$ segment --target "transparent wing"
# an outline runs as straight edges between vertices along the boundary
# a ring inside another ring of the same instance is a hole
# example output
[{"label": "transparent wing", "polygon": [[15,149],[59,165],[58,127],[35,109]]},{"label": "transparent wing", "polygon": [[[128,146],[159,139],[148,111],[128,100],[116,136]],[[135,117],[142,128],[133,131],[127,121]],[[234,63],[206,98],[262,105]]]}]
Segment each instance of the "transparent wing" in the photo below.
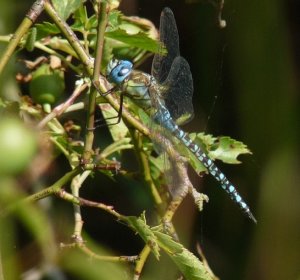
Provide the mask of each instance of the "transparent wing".
[{"label": "transparent wing", "polygon": [[193,106],[192,102],[193,90],[193,81],[192,76],[188,62],[182,57],[178,55],[174,60],[171,66],[171,69],[168,76],[165,81],[162,85],[163,88],[166,88],[166,91],[162,93],[162,97],[165,101],[166,106],[168,109],[174,121],[181,125],[188,122],[193,118],[194,114]]},{"label": "transparent wing", "polygon": [[159,53],[155,55],[152,64],[152,69],[151,73],[159,83],[164,82],[167,77],[174,59],[180,55],[179,46],[179,39],[177,27],[175,19],[173,13],[170,9],[166,7],[162,11],[160,19],[160,29],[159,27],[160,40],[163,44],[167,50],[167,54],[163,53],[163,48]]}]

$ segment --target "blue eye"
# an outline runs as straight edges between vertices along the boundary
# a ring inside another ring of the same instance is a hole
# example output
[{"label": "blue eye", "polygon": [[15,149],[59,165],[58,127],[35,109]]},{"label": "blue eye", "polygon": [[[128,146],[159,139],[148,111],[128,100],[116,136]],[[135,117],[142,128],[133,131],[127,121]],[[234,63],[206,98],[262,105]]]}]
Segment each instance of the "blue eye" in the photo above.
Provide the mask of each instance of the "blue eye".
[{"label": "blue eye", "polygon": [[117,84],[121,84],[130,74],[132,70],[133,65],[130,61],[124,60],[119,60],[121,61],[116,60],[112,60],[108,65],[107,70],[107,77],[109,82]]},{"label": "blue eye", "polygon": [[127,68],[124,68],[119,71],[119,76],[124,76],[131,70]]}]

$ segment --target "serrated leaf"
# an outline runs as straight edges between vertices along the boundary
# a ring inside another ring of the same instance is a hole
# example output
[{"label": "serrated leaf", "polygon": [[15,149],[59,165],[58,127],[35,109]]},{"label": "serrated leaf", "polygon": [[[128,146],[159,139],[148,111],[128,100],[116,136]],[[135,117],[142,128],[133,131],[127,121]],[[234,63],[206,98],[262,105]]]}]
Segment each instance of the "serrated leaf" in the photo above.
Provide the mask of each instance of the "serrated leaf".
[{"label": "serrated leaf", "polygon": [[236,158],[242,154],[251,154],[251,152],[244,143],[231,138],[227,136],[217,137],[217,138],[210,135],[206,135],[202,133],[196,134],[190,134],[191,138],[197,143],[201,142],[200,145],[205,146],[206,151],[209,151],[208,154],[213,160],[217,159],[230,164],[237,164],[242,163]]},{"label": "serrated leaf", "polygon": [[244,143],[238,141],[226,136],[218,138],[218,140],[214,146],[217,146],[217,148],[210,151],[210,156],[214,159],[216,158],[223,161],[223,162],[233,164],[238,164],[242,162],[237,159],[238,155],[245,154],[251,154],[251,152]]},{"label": "serrated leaf", "polygon": [[52,0],[52,3],[55,9],[60,16],[63,20],[67,20],[72,13],[80,7],[82,1],[80,0]]},{"label": "serrated leaf", "polygon": [[[205,151],[209,151],[211,146],[214,144],[217,139],[217,138],[210,134],[205,134],[202,132],[200,133],[191,133],[188,135],[192,138],[191,139],[203,146],[207,150]],[[200,139],[200,144],[199,142]]]},{"label": "serrated leaf", "polygon": [[37,40],[39,40],[47,36],[52,35],[59,34],[60,32],[60,31],[56,25],[48,22],[44,22],[40,24],[36,24],[35,26],[37,29],[36,41]]},{"label": "serrated leaf", "polygon": [[122,15],[122,13],[120,11],[116,10],[112,10],[109,14],[108,20],[109,24],[107,28],[107,31],[112,31],[118,28],[120,24],[120,18]]},{"label": "serrated leaf", "polygon": [[[82,5],[74,12],[74,13],[73,17],[75,22],[74,23],[71,27],[76,26],[76,28],[80,28],[80,26],[84,26],[88,20],[89,19],[88,16],[86,8],[86,6]],[[94,17],[96,16],[94,15],[93,15]]]},{"label": "serrated leaf", "polygon": [[199,160],[188,148],[184,147],[180,147],[182,150],[181,154],[188,158],[189,162],[195,171],[199,174],[203,172],[209,173],[205,167]]},{"label": "serrated leaf", "polygon": [[159,251],[159,247],[157,243],[157,239],[150,227],[146,224],[144,213],[140,217],[130,216],[124,218],[126,219],[123,219],[131,228],[137,232],[147,245],[151,248],[152,252],[158,260],[160,256]]},{"label": "serrated leaf", "polygon": [[150,52],[156,53],[161,49],[160,47],[160,43],[150,38],[149,38],[147,34],[143,32],[140,32],[136,34],[129,34],[124,30],[120,29],[116,29],[118,30],[107,32],[106,31],[105,36],[108,38],[116,40],[126,44],[130,47],[137,47]]},{"label": "serrated leaf", "polygon": [[183,275],[187,280],[212,280],[212,277],[202,262],[193,254],[185,248],[184,249],[183,245],[173,240],[169,235],[156,231],[154,231],[155,236],[157,237],[157,241],[159,245],[169,256],[174,262]]}]

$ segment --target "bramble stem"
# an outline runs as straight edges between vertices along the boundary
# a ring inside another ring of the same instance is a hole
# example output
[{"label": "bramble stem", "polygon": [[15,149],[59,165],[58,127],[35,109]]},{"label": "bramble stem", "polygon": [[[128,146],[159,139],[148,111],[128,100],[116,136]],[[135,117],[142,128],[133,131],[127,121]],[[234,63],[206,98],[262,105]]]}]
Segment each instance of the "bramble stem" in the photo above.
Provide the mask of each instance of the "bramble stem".
[{"label": "bramble stem", "polygon": [[9,43],[1,58],[0,59],[0,74],[1,74],[4,68],[20,42],[22,38],[26,33],[35,21],[37,18],[42,12],[44,8],[45,0],[38,0],[34,2],[26,16],[21,23],[14,34],[11,38]]},{"label": "bramble stem", "polygon": [[[101,65],[105,30],[107,23],[108,6],[106,1],[101,1],[98,4],[99,9],[98,10],[98,27],[97,38],[96,53],[96,57],[94,62],[93,81],[99,83],[100,71]],[[95,111],[96,105],[96,100],[97,90],[91,90],[89,97],[87,119],[87,128],[86,134],[84,151],[83,158],[84,162],[88,163],[90,159],[93,144],[94,136]]]},{"label": "bramble stem", "polygon": [[148,257],[151,251],[150,247],[147,245],[145,245],[139,256],[139,258],[136,262],[136,264],[134,274],[134,280],[138,280],[140,277],[141,272]]}]

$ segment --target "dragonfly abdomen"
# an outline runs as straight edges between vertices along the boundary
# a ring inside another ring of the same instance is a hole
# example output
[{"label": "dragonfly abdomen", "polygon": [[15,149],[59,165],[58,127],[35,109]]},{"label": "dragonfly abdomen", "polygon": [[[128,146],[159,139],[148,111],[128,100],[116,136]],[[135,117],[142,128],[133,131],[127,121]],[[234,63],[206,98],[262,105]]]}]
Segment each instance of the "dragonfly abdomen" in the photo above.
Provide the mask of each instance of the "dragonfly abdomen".
[{"label": "dragonfly abdomen", "polygon": [[256,223],[256,219],[251,212],[250,209],[246,203],[233,185],[226,177],[222,171],[218,168],[212,159],[195,143],[193,141],[186,132],[179,128],[177,124],[173,120],[167,108],[162,105],[161,104],[161,108],[155,113],[154,118],[156,122],[164,127],[169,131],[187,147],[198,159],[207,169],[212,176],[219,182],[221,186],[229,195],[232,200],[239,205],[239,206],[246,215]]}]

